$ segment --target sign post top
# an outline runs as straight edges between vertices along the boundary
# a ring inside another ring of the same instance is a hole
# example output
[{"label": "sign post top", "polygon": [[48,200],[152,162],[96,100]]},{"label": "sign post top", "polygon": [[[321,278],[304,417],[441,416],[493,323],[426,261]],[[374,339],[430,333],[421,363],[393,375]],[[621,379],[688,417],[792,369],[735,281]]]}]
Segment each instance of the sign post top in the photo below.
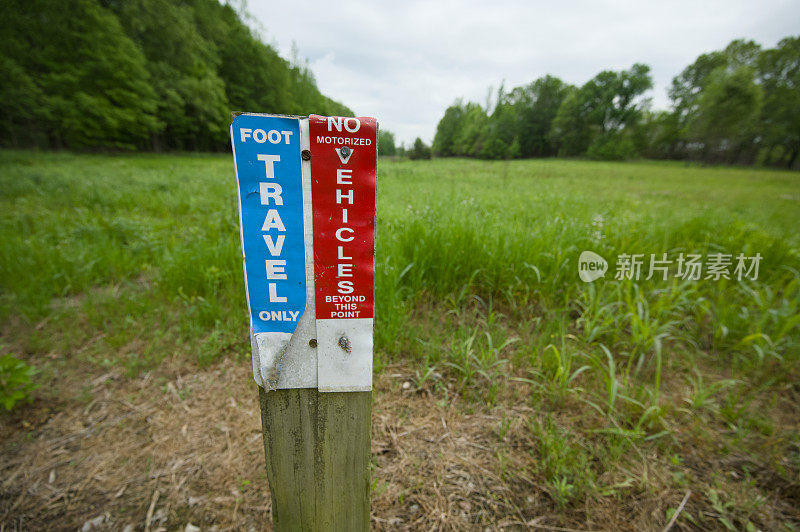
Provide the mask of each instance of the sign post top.
[{"label": "sign post top", "polygon": [[377,120],[367,117],[345,117],[265,115],[245,113],[234,116],[230,129],[239,196],[241,239],[253,354],[254,379],[266,389],[316,387],[323,391],[358,391],[371,389],[374,291],[374,257],[375,187],[377,152]]}]

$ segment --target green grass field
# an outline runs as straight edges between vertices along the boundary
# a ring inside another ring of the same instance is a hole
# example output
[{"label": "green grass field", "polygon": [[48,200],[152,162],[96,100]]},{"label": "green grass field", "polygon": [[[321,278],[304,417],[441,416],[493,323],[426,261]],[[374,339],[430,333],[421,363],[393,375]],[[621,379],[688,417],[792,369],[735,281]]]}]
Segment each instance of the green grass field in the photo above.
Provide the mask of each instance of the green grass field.
[{"label": "green grass field", "polygon": [[[519,430],[531,437],[523,473],[545,491],[552,506],[576,522],[589,522],[596,513],[633,504],[630,498],[672,491],[694,493],[677,521],[681,526],[717,529],[800,529],[800,182],[798,173],[741,168],[704,168],[672,163],[605,163],[557,160],[494,162],[439,160],[421,162],[383,160],[379,163],[376,276],[376,372],[390,364],[405,364],[415,376],[412,388],[435,402],[469,412],[486,406],[501,415],[511,405],[525,405],[535,412]],[[248,365],[249,351],[232,160],[228,155],[95,155],[0,151],[0,354],[11,353],[37,366],[40,400],[81,400],[81,386],[64,386],[121,365],[131,379],[172,356],[203,368],[229,357]],[[732,255],[728,279],[681,280],[675,277],[679,255]],[[605,277],[586,284],[578,278],[578,257],[583,250],[595,251],[610,263]],[[614,279],[618,255],[644,254],[641,279]],[[736,256],[762,256],[757,279],[736,279]],[[672,260],[667,281],[659,274],[646,281],[650,254]],[[665,500],[653,522],[668,520],[677,504]],[[495,437],[507,439],[510,423],[501,422]]]}]

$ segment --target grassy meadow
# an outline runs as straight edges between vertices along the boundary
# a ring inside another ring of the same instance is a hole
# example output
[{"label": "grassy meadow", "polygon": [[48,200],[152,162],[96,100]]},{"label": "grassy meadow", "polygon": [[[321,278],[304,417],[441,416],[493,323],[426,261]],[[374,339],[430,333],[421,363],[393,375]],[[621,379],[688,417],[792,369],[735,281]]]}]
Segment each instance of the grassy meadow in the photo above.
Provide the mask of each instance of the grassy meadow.
[{"label": "grassy meadow", "polygon": [[[703,167],[667,162],[605,163],[567,160],[483,161],[456,159],[386,160],[379,162],[376,275],[376,420],[386,413],[400,427],[432,407],[455,418],[487,419],[450,451],[478,445],[484,472],[496,479],[483,490],[468,488],[462,502],[441,508],[431,502],[425,463],[412,463],[389,479],[393,453],[377,453],[372,494],[375,528],[439,526],[443,530],[495,525],[588,528],[662,529],[676,513],[675,529],[800,530],[800,174],[749,168]],[[249,371],[249,347],[232,162],[230,155],[82,155],[2,150],[0,162],[0,354],[13,354],[38,368],[34,405],[0,416],[0,447],[13,455],[42,433],[41,424],[25,421],[25,411],[47,403],[53,411],[84,408],[96,399],[89,379],[122,368],[121,383],[156,374],[168,364],[201,372],[230,363]],[[672,275],[646,280],[650,254],[675,260],[681,254],[731,254],[730,279],[681,280]],[[578,257],[585,249],[599,254],[610,263],[605,277],[586,284],[578,278]],[[641,279],[614,279],[618,254],[645,254]],[[757,280],[735,278],[736,255],[762,256]],[[253,382],[229,392],[237,400],[256,396]],[[264,476],[253,476],[254,501],[264,497]],[[374,441],[392,440],[380,432],[383,421],[375,421]],[[0,519],[15,513],[0,502]]]}]

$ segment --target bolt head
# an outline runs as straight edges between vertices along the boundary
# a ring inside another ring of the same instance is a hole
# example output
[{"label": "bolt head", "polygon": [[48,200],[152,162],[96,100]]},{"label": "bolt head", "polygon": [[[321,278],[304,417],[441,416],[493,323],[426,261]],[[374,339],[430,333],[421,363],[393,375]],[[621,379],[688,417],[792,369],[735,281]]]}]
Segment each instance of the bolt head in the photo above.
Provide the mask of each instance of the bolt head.
[{"label": "bolt head", "polygon": [[339,347],[343,349],[345,352],[350,353],[352,348],[351,347],[351,343],[349,339],[343,336],[339,338],[338,343]]}]

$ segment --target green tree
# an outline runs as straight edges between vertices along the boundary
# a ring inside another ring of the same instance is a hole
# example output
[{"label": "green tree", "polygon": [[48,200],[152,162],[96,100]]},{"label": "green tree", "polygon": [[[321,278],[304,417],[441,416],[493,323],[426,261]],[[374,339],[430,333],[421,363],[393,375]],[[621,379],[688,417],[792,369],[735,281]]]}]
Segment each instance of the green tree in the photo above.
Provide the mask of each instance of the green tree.
[{"label": "green tree", "polygon": [[204,39],[214,43],[218,51],[220,62],[217,75],[223,80],[227,97],[232,110],[271,113],[293,113],[299,111],[300,106],[295,104],[291,96],[291,83],[289,65],[273,48],[263,43],[254,36],[249,28],[242,23],[234,9],[230,6],[204,0],[196,0],[195,5],[196,16],[198,20],[198,30]]},{"label": "green tree", "polygon": [[425,144],[419,137],[417,137],[412,148],[408,154],[409,158],[414,159],[431,159],[431,151],[430,147]]},{"label": "green tree", "polygon": [[642,95],[653,86],[648,66],[637,63],[627,70],[619,71],[603,71],[577,90],[569,92],[563,100],[551,128],[551,139],[558,144],[561,155],[581,155],[588,152],[591,157],[618,159],[630,157],[634,154],[633,143],[629,136],[638,124],[649,102]]},{"label": "green tree", "polygon": [[462,127],[460,128],[453,141],[453,151],[455,155],[473,157],[479,154],[486,139],[488,127],[488,117],[482,106],[471,102],[465,105]]},{"label": "green tree", "polygon": [[433,152],[438,156],[449,156],[458,155],[456,143],[456,137],[464,126],[465,109],[461,100],[459,99],[445,111],[444,115],[438,123],[433,143]]},{"label": "green tree", "polygon": [[[151,134],[159,129],[156,94],[150,83],[145,58],[137,46],[127,37],[114,14],[91,0],[75,0],[66,8],[63,3],[50,0],[8,0],[4,5],[0,34],[0,55],[17,80],[31,89],[29,96],[22,98],[22,104],[38,105],[39,109],[30,113],[37,121],[23,126],[38,131],[50,146],[78,148],[92,146],[131,148],[145,145]],[[19,112],[6,121],[5,143],[14,143],[22,134],[14,124],[21,118]],[[15,89],[6,86],[1,89],[4,95],[15,96]],[[18,105],[18,101],[3,103],[7,106]]]},{"label": "green tree", "polygon": [[705,85],[707,78],[714,69],[727,66],[727,58],[723,52],[713,52],[700,55],[694,63],[688,66],[677,76],[673,78],[671,86],[668,92],[679,123],[683,127],[690,121],[690,117],[697,112],[697,100]]},{"label": "green tree", "polygon": [[[517,87],[507,94],[502,86],[498,89],[492,112],[489,116],[484,108],[474,103],[465,104],[459,99],[446,110],[438,125],[433,145],[433,152],[441,156],[461,155],[495,159],[555,155],[556,149],[549,134],[553,120],[567,92],[567,85],[557,78],[550,76],[545,76],[526,86]],[[491,91],[486,103],[488,108],[493,100]]]},{"label": "green tree", "polygon": [[573,88],[567,92],[553,120],[548,138],[555,147],[559,156],[577,156],[585,153],[591,141],[591,134],[588,117],[589,110],[581,99],[580,91]]},{"label": "green tree", "polygon": [[7,0],[0,18],[0,62],[4,75],[0,80],[0,144],[21,146],[30,145],[77,148],[225,149],[228,144],[228,127],[231,109],[294,114],[353,115],[349,108],[321,94],[306,63],[294,59],[292,64],[280,57],[273,48],[261,42],[232,7],[214,0],[76,0],[67,4],[50,0]]},{"label": "green tree", "polygon": [[[734,40],[723,50],[700,55],[695,61],[674,78],[669,92],[681,141],[678,149],[684,157],[699,157],[707,161],[732,162],[742,157],[746,142],[755,142],[756,134],[753,122],[758,116],[762,98],[758,96],[754,78],[760,53],[760,46],[752,41]],[[723,116],[730,112],[744,113],[742,116]],[[726,93],[734,99],[729,102],[722,101]],[[722,127],[726,131],[718,131],[715,127]]]},{"label": "green tree", "polygon": [[378,134],[378,155],[392,156],[396,155],[395,139],[394,134],[389,131],[385,130],[380,130]]},{"label": "green tree", "polygon": [[485,137],[481,149],[478,153],[480,157],[488,159],[505,159],[511,157],[510,149],[516,140],[516,151],[519,151],[519,142],[517,138],[518,122],[517,115],[514,106],[507,102],[501,88],[498,94],[498,101],[491,116],[487,123]]},{"label": "green tree", "polygon": [[630,69],[617,72],[611,71],[602,71],[580,89],[582,104],[588,108],[588,119],[591,124],[597,126],[602,134],[611,133],[618,133],[625,128],[635,125],[641,117],[643,111],[648,101],[640,99],[644,92],[652,88],[652,80],[649,74],[650,68],[646,65],[638,63],[633,65]]},{"label": "green tree", "polygon": [[731,71],[723,67],[716,68],[708,77],[703,89],[697,100],[697,112],[693,115],[688,127],[690,137],[702,143],[704,159],[728,162],[737,162],[746,145],[752,143],[763,99],[762,89],[756,84],[754,70],[743,66]]},{"label": "green tree", "polygon": [[519,123],[517,133],[521,157],[544,157],[556,155],[557,151],[549,135],[554,120],[559,108],[567,93],[569,86],[557,77],[548,75],[539,79],[527,86],[514,89],[511,94],[510,101],[514,107]]},{"label": "green tree", "polygon": [[32,78],[23,66],[10,57],[0,54],[0,70],[3,74],[0,78],[0,142],[16,147],[38,145],[46,145],[48,141],[48,136],[42,125],[48,118],[44,95],[40,87]]},{"label": "green tree", "polygon": [[791,168],[798,168],[800,149],[800,37],[792,37],[781,40],[775,49],[765,50],[758,59],[758,76],[764,92],[763,104],[759,127],[765,148],[763,159],[767,164],[774,164]]},{"label": "green tree", "polygon": [[650,158],[664,159],[669,158],[677,158],[681,154],[677,151],[681,140],[681,133],[675,113],[668,111],[660,111],[656,112],[645,112],[642,119],[633,131],[633,140],[636,152]]},{"label": "green tree", "polygon": [[342,104],[322,95],[318,89],[313,75],[305,61],[301,60],[295,51],[291,62],[281,57],[274,48],[262,42],[256,34],[242,22],[240,15],[228,4],[222,5],[215,0],[192,0],[200,34],[215,45],[218,51],[220,62],[218,74],[224,83],[227,98],[233,110],[305,115],[313,113],[326,115],[353,116],[353,112]]},{"label": "green tree", "polygon": [[223,80],[217,75],[219,59],[215,46],[198,33],[194,12],[191,7],[166,0],[119,0],[111,4],[127,32],[145,54],[151,81],[158,98],[158,115],[164,124],[164,130],[153,139],[154,148],[211,149],[225,143],[227,135],[226,120],[230,113]]}]

